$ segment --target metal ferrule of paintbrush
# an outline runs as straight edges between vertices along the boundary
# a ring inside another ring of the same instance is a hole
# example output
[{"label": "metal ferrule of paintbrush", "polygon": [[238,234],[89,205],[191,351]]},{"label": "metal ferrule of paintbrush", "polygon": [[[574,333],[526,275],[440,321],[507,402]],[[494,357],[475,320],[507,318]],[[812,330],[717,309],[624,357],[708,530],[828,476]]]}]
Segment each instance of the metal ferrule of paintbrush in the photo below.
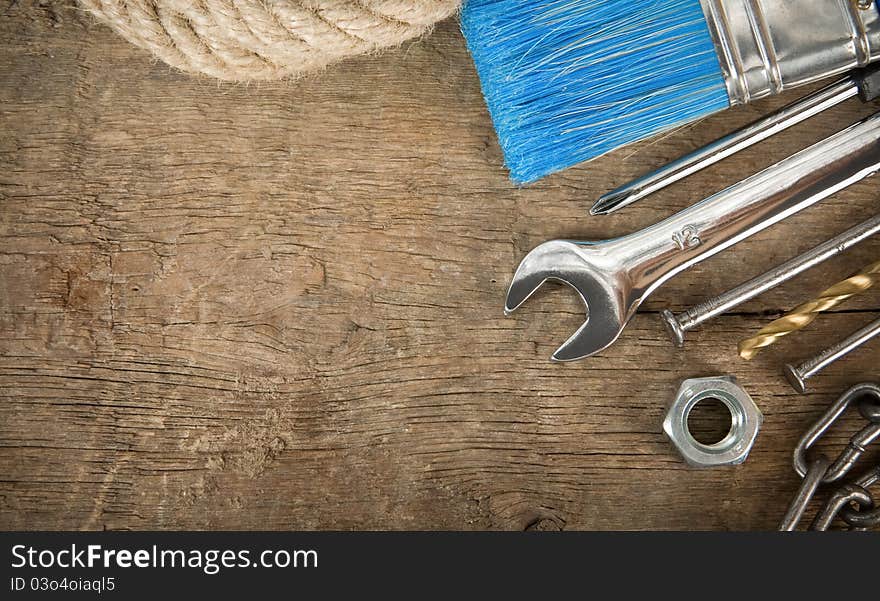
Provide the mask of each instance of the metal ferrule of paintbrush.
[{"label": "metal ferrule of paintbrush", "polygon": [[721,65],[731,105],[743,104],[865,65],[880,58],[880,13],[873,4],[858,0],[700,0]]}]

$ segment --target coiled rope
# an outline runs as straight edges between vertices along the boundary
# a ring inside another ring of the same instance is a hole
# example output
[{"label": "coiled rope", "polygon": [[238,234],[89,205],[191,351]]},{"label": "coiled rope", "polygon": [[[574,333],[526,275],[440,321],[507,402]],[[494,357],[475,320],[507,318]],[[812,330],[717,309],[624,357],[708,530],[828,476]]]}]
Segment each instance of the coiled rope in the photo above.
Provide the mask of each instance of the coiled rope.
[{"label": "coiled rope", "polygon": [[152,53],[168,64],[187,73],[202,74],[229,81],[250,81],[288,78],[319,69],[344,58],[398,45],[407,40],[427,33],[435,23],[452,15],[458,10],[461,0],[95,0],[78,0],[82,7],[132,43]]}]

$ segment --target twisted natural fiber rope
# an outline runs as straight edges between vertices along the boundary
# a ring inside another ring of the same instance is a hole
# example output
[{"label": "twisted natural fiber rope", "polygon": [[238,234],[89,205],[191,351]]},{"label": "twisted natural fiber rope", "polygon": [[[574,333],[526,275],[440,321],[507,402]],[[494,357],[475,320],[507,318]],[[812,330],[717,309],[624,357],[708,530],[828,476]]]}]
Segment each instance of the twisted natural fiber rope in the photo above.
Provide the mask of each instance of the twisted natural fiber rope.
[{"label": "twisted natural fiber rope", "polygon": [[836,284],[820,293],[815,299],[803,303],[761,329],[757,334],[739,343],[738,347],[740,356],[747,360],[753,358],[761,349],[771,345],[781,338],[805,327],[814,321],[818,314],[832,309],[851,297],[867,290],[880,280],[880,260],[866,267],[856,274]]},{"label": "twisted natural fiber rope", "polygon": [[279,79],[314,70],[346,57],[398,45],[406,40],[427,33],[433,24],[455,13],[462,0],[107,0],[78,0],[81,6],[131,42],[151,52],[170,65],[189,73],[201,73],[225,80],[238,81]]}]

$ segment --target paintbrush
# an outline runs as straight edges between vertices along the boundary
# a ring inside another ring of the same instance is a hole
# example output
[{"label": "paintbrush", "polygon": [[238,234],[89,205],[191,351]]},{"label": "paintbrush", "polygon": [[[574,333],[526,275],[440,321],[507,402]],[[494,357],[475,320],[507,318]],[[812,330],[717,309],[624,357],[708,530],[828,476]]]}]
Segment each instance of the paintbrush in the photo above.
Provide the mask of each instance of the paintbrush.
[{"label": "paintbrush", "polygon": [[466,0],[460,19],[512,180],[524,184],[628,144],[681,126],[732,106],[744,104],[865,65],[880,58],[880,10],[874,1],[845,0]]}]

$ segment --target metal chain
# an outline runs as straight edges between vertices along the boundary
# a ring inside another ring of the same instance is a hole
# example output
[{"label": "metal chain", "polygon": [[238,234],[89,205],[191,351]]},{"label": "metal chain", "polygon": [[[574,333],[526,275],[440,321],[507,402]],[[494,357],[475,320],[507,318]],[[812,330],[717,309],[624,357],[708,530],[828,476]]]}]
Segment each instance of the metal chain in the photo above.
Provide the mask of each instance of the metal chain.
[{"label": "metal chain", "polygon": [[[807,507],[821,485],[839,481],[848,474],[869,445],[880,437],[880,386],[868,382],[850,388],[806,431],[796,446],[793,456],[794,469],[804,479],[778,529],[784,531],[795,530]],[[838,515],[854,529],[867,529],[880,525],[880,503],[876,503],[868,489],[880,480],[880,464],[855,480],[834,491],[812,523],[811,530],[826,530]],[[858,405],[859,413],[869,423],[851,437],[847,445],[833,462],[825,454],[818,454],[809,461],[806,454],[853,404]]]}]

